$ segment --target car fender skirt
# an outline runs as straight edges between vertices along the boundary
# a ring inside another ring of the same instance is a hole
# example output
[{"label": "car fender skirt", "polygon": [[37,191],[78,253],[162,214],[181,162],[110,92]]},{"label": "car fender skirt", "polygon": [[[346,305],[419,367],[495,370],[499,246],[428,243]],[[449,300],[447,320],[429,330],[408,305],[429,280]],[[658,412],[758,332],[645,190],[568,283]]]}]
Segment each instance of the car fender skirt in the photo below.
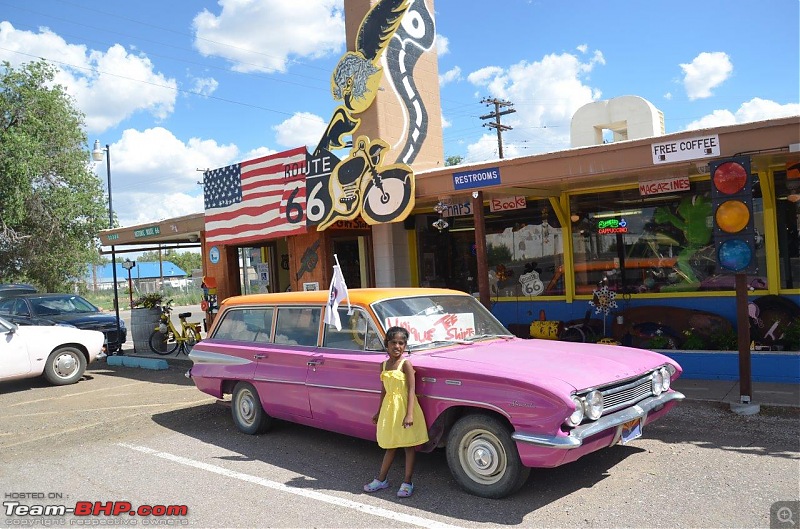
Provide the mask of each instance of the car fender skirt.
[{"label": "car fender skirt", "polygon": [[585,439],[638,418],[643,418],[652,410],[659,408],[672,401],[678,401],[686,398],[681,392],[671,391],[657,396],[650,397],[630,407],[600,418],[596,421],[583,424],[573,429],[568,436],[564,436],[531,434],[522,432],[516,432],[511,436],[515,441],[544,447],[569,450],[580,447]]}]

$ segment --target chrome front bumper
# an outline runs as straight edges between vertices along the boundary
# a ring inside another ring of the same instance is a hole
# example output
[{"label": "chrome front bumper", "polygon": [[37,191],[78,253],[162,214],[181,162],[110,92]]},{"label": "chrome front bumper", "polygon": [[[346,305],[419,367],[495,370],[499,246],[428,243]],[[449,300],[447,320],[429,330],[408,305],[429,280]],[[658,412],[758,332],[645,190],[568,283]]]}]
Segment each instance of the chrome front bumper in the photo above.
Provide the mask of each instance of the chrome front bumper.
[{"label": "chrome front bumper", "polygon": [[516,441],[550,448],[565,449],[573,449],[581,446],[585,439],[638,418],[643,418],[651,411],[664,405],[674,400],[682,400],[686,397],[682,393],[675,391],[671,391],[658,396],[645,399],[635,405],[606,416],[602,417],[596,421],[583,424],[573,429],[568,436],[550,436],[515,432],[511,437]]}]

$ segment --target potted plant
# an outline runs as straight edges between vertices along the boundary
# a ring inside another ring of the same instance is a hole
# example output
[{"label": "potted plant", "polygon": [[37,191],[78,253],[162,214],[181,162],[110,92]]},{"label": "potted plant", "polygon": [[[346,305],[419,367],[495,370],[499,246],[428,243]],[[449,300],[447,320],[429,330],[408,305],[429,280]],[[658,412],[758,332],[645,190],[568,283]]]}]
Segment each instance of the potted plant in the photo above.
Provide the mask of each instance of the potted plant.
[{"label": "potted plant", "polygon": [[153,292],[140,296],[132,301],[131,320],[131,332],[134,344],[134,351],[141,353],[150,351],[149,340],[150,335],[159,323],[161,315],[161,307],[165,304],[164,295],[160,292]]}]

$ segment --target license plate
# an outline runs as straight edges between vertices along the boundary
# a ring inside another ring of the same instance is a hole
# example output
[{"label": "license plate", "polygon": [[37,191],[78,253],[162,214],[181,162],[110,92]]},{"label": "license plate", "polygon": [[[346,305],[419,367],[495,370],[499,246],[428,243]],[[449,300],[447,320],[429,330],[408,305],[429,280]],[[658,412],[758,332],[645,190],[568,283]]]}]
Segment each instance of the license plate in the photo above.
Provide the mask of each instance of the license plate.
[{"label": "license plate", "polygon": [[625,423],[621,427],[620,442],[624,445],[642,436],[641,420],[638,418]]}]

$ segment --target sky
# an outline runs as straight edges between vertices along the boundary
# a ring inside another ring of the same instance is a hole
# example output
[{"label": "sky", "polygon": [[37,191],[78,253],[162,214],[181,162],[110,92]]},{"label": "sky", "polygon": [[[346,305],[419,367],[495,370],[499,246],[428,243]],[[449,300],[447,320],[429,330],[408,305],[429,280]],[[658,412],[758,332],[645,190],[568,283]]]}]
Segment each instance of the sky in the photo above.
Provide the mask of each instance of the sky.
[{"label": "sky", "polygon": [[[336,105],[330,93],[330,74],[346,48],[342,0],[210,0],[176,1],[0,0],[0,60],[15,66],[43,58],[58,69],[57,79],[84,114],[89,151],[96,140],[109,147],[114,211],[122,227],[203,212],[202,171],[301,146],[315,147]],[[435,18],[445,157],[461,156],[466,163],[498,158],[497,134],[479,118],[494,110],[481,101],[496,98],[512,103],[515,113],[502,116],[505,158],[569,149],[570,120],[577,109],[588,103],[626,95],[642,96],[664,113],[666,134],[800,114],[799,0],[673,0],[664,3],[641,0],[582,1],[572,0],[435,0]],[[106,186],[106,162],[93,164],[93,170]]]}]

